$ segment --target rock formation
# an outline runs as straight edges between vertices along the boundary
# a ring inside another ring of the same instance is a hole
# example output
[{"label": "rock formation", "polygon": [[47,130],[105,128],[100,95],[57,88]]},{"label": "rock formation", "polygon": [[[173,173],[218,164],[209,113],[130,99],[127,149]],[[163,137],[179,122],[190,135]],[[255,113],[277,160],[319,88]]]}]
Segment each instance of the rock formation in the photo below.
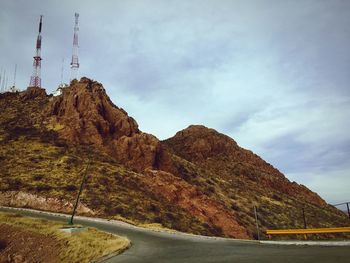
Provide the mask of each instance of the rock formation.
[{"label": "rock formation", "polygon": [[24,206],[55,211],[66,211],[75,198],[83,169],[86,165],[86,160],[90,158],[89,176],[81,199],[84,204],[81,211],[104,217],[122,217],[141,223],[159,222],[166,227],[198,234],[223,236],[237,238],[256,238],[256,231],[253,206],[258,207],[259,223],[262,229],[271,228],[292,228],[302,227],[301,208],[305,208],[309,226],[318,227],[348,225],[348,220],[344,214],[328,204],[316,194],[304,186],[290,181],[278,170],[250,151],[242,148],[231,138],[214,130],[198,125],[193,125],[179,132],[175,136],[164,141],[159,141],[155,136],[140,131],[135,120],[122,109],[115,106],[100,83],[83,77],[80,81],[74,81],[57,96],[48,96],[44,89],[30,87],[25,92],[0,94],[0,156],[0,203],[16,206]]},{"label": "rock formation", "polygon": [[80,82],[74,81],[69,88],[64,88],[61,95],[52,98],[45,113],[50,119],[50,125],[53,127],[61,127],[57,132],[65,139],[72,143],[92,145],[110,154],[119,162],[127,166],[140,171],[147,168],[158,168],[159,164],[158,161],[164,155],[159,140],[152,135],[140,131],[135,120],[131,117],[122,109],[114,105],[107,95],[103,86],[99,83],[83,77]]}]

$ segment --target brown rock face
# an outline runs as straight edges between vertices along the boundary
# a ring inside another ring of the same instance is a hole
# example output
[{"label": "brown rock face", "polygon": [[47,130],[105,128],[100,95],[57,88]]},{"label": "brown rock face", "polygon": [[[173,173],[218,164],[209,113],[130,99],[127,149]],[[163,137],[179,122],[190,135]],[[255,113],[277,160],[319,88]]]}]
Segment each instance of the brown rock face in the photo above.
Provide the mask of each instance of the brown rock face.
[{"label": "brown rock face", "polygon": [[269,189],[293,196],[298,197],[303,196],[304,200],[314,204],[322,206],[326,205],[325,201],[316,194],[304,186],[294,182],[292,183],[278,170],[257,155],[250,151],[239,147],[235,141],[229,137],[214,130],[198,125],[192,125],[187,128],[179,132],[173,137],[162,142],[177,155],[194,163],[198,166],[208,170],[222,178],[231,180],[240,176],[243,183],[251,181],[258,184],[260,188]]},{"label": "brown rock face", "polygon": [[201,125],[192,125],[188,127],[188,128],[178,132],[174,137],[166,141],[171,147],[175,152],[178,155],[187,160],[192,161],[204,160],[211,157],[214,157],[221,154],[226,154],[231,153],[235,151],[239,148],[236,142],[231,138],[225,135],[221,134],[214,130]]},{"label": "brown rock face", "polygon": [[86,78],[82,78],[81,82],[75,82],[69,87],[63,89],[63,94],[53,98],[47,111],[48,115],[54,117],[53,119],[64,126],[60,132],[64,138],[74,142],[83,143],[92,143],[99,146],[102,146],[123,136],[130,136],[140,133],[138,126],[135,120],[127,115],[127,113],[113,104],[110,100],[101,84],[90,80]]},{"label": "brown rock face", "polygon": [[[34,194],[18,191],[9,191],[5,192],[0,192],[0,205],[4,206],[17,207],[23,207],[43,210],[50,211],[55,211],[65,213],[71,213],[73,209],[73,204],[65,200],[56,198],[49,198]],[[77,207],[77,213],[87,215],[93,215],[96,213],[89,208],[85,205],[80,202]]]},{"label": "brown rock face", "polygon": [[38,97],[41,98],[45,98],[47,95],[45,89],[37,87],[28,87],[27,90],[22,93],[21,92],[21,96],[23,100],[27,100],[34,99]]},{"label": "brown rock face", "polygon": [[118,161],[123,164],[136,170],[141,171],[146,168],[159,168],[159,160],[163,155],[161,145],[158,139],[152,135],[141,132],[138,128],[136,121],[126,113],[123,109],[119,108],[112,103],[101,84],[86,78],[83,78],[79,81],[72,82],[71,86],[63,89],[63,93],[59,96],[53,97],[46,111],[46,115],[50,117],[50,127],[56,127],[61,137],[75,144],[92,144],[108,153]]},{"label": "brown rock face", "polygon": [[247,232],[237,221],[234,215],[227,210],[222,204],[215,200],[211,199],[193,186],[187,183],[181,179],[169,173],[161,171],[147,170],[146,175],[143,179],[144,183],[150,187],[156,194],[165,198],[170,203],[174,203],[185,210],[194,217],[209,225],[213,225],[220,229],[225,236],[234,238],[245,239],[249,238]]}]

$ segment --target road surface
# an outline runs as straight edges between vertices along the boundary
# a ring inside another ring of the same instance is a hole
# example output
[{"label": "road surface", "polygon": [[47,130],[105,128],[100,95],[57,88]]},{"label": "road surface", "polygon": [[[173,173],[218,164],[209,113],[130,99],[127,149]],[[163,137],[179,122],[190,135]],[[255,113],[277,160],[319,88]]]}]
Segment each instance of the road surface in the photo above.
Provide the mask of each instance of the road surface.
[{"label": "road surface", "polygon": [[[85,218],[77,217],[74,223],[97,228],[115,234],[127,237],[132,243],[132,247],[120,255],[104,260],[103,263],[137,263],[161,263],[165,262],[174,263],[208,263],[210,262],[221,263],[240,262],[238,263],[259,262],[279,262],[284,263],[295,262],[302,263],[306,262],[315,263],[350,263],[350,246],[344,246],[331,247],[313,246],[279,245],[263,244],[252,241],[240,241],[225,239],[216,239],[187,235],[156,232],[138,228],[124,223],[112,222],[105,220],[93,220]],[[24,215],[49,219],[54,220],[68,221],[66,217],[62,215],[41,213],[26,210],[21,212],[17,210],[16,213],[20,213]],[[2,207],[0,210],[7,211],[14,211]]]}]

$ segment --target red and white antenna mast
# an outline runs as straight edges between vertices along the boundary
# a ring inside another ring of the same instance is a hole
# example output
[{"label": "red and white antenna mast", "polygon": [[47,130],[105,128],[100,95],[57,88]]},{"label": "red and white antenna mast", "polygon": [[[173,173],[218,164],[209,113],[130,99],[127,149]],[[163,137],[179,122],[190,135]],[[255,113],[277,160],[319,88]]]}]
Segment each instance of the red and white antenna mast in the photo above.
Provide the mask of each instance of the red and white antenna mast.
[{"label": "red and white antenna mast", "polygon": [[42,22],[42,18],[43,16],[41,14],[40,18],[39,27],[39,31],[36,44],[36,53],[34,57],[33,68],[33,72],[31,77],[29,86],[32,87],[41,87],[41,59],[42,61],[41,54],[41,36]]},{"label": "red and white antenna mast", "polygon": [[78,54],[78,46],[79,48],[78,41],[78,30],[79,32],[78,22],[79,14],[77,13],[75,13],[75,24],[74,29],[73,44],[72,59],[70,65],[71,63],[71,79],[69,80],[77,79],[77,76],[79,67]]}]

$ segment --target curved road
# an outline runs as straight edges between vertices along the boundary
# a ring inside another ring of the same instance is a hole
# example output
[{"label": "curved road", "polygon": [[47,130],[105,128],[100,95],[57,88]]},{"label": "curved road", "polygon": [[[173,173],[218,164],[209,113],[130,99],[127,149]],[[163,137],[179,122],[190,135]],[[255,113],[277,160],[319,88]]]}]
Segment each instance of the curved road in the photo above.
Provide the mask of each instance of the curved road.
[{"label": "curved road", "polygon": [[[279,245],[264,244],[252,241],[236,241],[238,240],[208,238],[182,234],[174,234],[151,231],[139,228],[120,222],[96,219],[77,217],[74,223],[97,228],[104,231],[127,237],[132,243],[132,247],[120,255],[104,260],[105,263],[119,262],[132,263],[154,263],[158,262],[183,263],[202,263],[213,262],[217,263],[242,262],[281,262],[285,263],[292,262],[296,262],[300,263],[307,262],[317,263],[350,262],[350,247],[346,246],[329,247],[313,246]],[[15,212],[25,215],[55,220],[67,221],[67,215],[48,213],[42,213],[31,210],[16,210]],[[0,210],[14,212],[14,209],[0,208]]]}]

